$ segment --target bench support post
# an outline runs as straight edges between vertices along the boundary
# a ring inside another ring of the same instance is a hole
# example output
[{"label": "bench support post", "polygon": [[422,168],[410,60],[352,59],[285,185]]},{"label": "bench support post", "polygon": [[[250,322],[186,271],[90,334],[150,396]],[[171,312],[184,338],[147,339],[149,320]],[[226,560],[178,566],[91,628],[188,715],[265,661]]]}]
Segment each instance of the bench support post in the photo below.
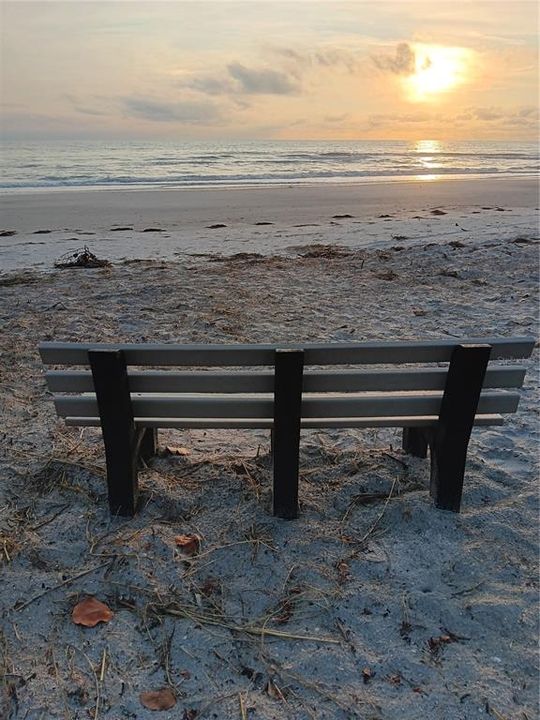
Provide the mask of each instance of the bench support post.
[{"label": "bench support post", "polygon": [[430,443],[431,457],[431,483],[430,490],[436,507],[459,513],[461,501],[467,450],[491,349],[491,345],[460,345],[455,348],[452,354],[439,415],[439,419]]},{"label": "bench support post", "polygon": [[138,490],[137,466],[138,460],[137,435],[134,422],[127,370],[123,352],[119,350],[89,350],[88,353],[100,417],[106,457],[108,496],[111,514],[125,516],[133,516],[136,509]]},{"label": "bench support post", "polygon": [[304,354],[302,350],[276,350],[275,362],[274,411],[273,444],[273,514],[284,519],[295,519],[298,515],[298,480],[303,368]]},{"label": "bench support post", "polygon": [[404,427],[403,432],[402,447],[404,452],[413,456],[426,459],[429,442],[429,436],[431,428],[419,427]]},{"label": "bench support post", "polygon": [[145,461],[147,461],[156,455],[158,443],[158,432],[157,428],[152,428],[144,428],[139,431],[140,435],[138,438],[138,457]]}]

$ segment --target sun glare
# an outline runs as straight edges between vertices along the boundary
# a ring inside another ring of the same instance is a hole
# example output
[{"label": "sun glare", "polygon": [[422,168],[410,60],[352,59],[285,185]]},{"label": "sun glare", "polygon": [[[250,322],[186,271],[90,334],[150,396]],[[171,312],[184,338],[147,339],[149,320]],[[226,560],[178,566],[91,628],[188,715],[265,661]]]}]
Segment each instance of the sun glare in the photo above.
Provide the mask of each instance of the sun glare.
[{"label": "sun glare", "polygon": [[462,48],[421,45],[415,45],[415,72],[406,78],[405,82],[409,98],[414,101],[428,101],[438,95],[449,91],[466,81],[470,63],[470,51]]}]

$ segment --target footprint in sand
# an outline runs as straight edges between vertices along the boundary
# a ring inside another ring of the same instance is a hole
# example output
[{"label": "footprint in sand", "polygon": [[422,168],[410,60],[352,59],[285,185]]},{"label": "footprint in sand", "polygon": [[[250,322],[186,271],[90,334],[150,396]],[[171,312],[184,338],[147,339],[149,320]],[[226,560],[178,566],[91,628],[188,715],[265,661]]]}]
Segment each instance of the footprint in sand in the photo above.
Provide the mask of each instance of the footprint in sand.
[{"label": "footprint in sand", "polygon": [[448,214],[446,212],[439,209],[435,209],[430,211],[432,215],[440,216]]},{"label": "footprint in sand", "polygon": [[382,214],[377,217],[379,218],[391,218],[394,216],[387,214]]},{"label": "footprint in sand", "polygon": [[273,225],[274,224],[273,222],[265,221],[261,221],[253,223],[257,226]]},{"label": "footprint in sand", "polygon": [[118,232],[129,231],[133,231],[133,227],[123,226],[121,227],[114,227],[109,230],[111,232]]},{"label": "footprint in sand", "polygon": [[33,234],[50,234],[52,231],[49,229],[41,229],[34,231]]},{"label": "footprint in sand", "polygon": [[227,225],[222,223],[218,223],[208,226],[206,226],[208,230],[209,229],[216,229],[223,228],[227,227]]},{"label": "footprint in sand", "polygon": [[146,228],[142,230],[143,233],[152,232],[163,232],[163,229],[159,228]]},{"label": "footprint in sand", "polygon": [[350,219],[354,217],[353,215],[349,214],[338,214],[338,215],[331,216],[334,218],[332,219]]},{"label": "footprint in sand", "polygon": [[0,237],[8,237],[13,236],[17,234],[17,231],[13,230],[1,230],[0,233]]}]

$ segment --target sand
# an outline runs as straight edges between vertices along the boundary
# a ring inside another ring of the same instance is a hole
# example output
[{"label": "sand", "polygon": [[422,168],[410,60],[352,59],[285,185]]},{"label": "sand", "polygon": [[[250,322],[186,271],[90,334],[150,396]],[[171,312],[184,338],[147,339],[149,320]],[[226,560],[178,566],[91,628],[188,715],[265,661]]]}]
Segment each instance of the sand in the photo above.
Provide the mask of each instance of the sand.
[{"label": "sand", "polygon": [[[207,225],[224,221],[228,228],[184,230],[179,217],[176,240],[183,252],[173,258],[160,240],[134,245],[135,232],[117,246],[96,241],[92,249],[114,261],[108,269],[54,270],[50,261],[59,248],[60,226],[94,233],[97,226],[172,227],[172,214],[150,215],[145,203],[164,203],[161,193],[120,196],[140,211],[115,214],[114,198],[96,206],[96,194],[79,194],[62,212],[56,198],[33,195],[26,211],[11,198],[6,227],[18,232],[1,243],[27,239],[35,229],[52,229],[57,234],[38,256],[11,249],[13,269],[0,275],[0,537],[4,716],[16,718],[191,718],[441,720],[484,718],[531,720],[537,716],[538,681],[537,464],[538,434],[537,349],[530,360],[520,408],[503,426],[473,431],[461,515],[434,510],[428,494],[429,463],[402,454],[398,430],[303,432],[301,449],[300,518],[290,523],[271,517],[268,432],[162,431],[160,445],[187,448],[189,455],[161,454],[139,473],[144,507],[133,520],[111,519],[107,511],[103,451],[98,430],[67,428],[55,416],[35,347],[40,339],[206,342],[327,341],[538,334],[538,228],[532,189],[498,186],[489,202],[486,189],[472,184],[448,183],[419,198],[407,184],[378,190],[386,198],[355,206],[349,187],[311,210],[316,227],[293,228],[307,218],[307,199],[285,216],[276,209],[287,191],[261,196],[277,205],[242,209],[244,221],[204,194],[193,194]],[[86,629],[71,623],[72,608],[85,595],[95,595],[115,612],[111,622]],[[171,687],[178,704],[158,714],[141,707],[140,692]],[[202,538],[198,555],[182,555],[173,538],[194,532]],[[254,240],[231,246],[211,235],[223,231]],[[252,203],[238,191],[235,208]],[[252,226],[270,220],[275,226]]]},{"label": "sand", "polygon": [[446,180],[434,183],[424,181],[325,186],[303,186],[279,188],[139,191],[100,190],[39,192],[3,195],[0,199],[2,230],[16,234],[0,238],[0,266],[4,271],[24,267],[49,268],[57,257],[86,245],[93,251],[112,260],[130,259],[134,257],[172,260],[210,252],[230,255],[239,252],[284,253],[291,244],[338,242],[352,248],[382,246],[400,237],[408,242],[439,242],[468,232],[478,237],[509,237],[537,226],[538,186],[534,178],[485,178],[477,179]]}]

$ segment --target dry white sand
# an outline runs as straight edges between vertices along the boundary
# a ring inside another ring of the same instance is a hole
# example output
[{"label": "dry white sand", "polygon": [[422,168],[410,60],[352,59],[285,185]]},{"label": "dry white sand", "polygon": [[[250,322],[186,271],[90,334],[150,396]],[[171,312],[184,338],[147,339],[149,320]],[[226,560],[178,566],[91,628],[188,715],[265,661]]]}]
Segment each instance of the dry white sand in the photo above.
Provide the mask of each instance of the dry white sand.
[{"label": "dry white sand", "polygon": [[[537,464],[537,350],[531,360],[519,410],[503,426],[473,431],[461,515],[434,510],[428,494],[429,463],[402,455],[398,430],[309,432],[302,434],[301,517],[292,523],[271,517],[267,432],[162,432],[161,444],[189,448],[189,456],[158,456],[140,475],[144,509],[131,521],[109,518],[106,500],[103,451],[98,431],[67,428],[57,419],[42,380],[36,345],[42,339],[123,341],[238,342],[458,337],[537,334],[538,246],[537,218],[521,192],[485,200],[468,192],[462,202],[427,194],[414,205],[408,186],[368,211],[358,228],[372,232],[373,248],[347,219],[333,220],[332,214],[361,214],[345,201],[311,209],[319,227],[295,229],[276,213],[252,209],[242,233],[249,238],[255,221],[275,221],[277,226],[261,226],[267,255],[219,257],[226,245],[197,247],[206,257],[116,262],[102,270],[22,270],[34,258],[19,255],[19,269],[0,274],[0,529],[3,695],[3,716],[31,720],[54,718],[205,718],[436,720],[486,718],[531,720],[537,716],[538,681]],[[27,212],[5,225],[19,234],[1,240],[19,240],[35,229],[79,228],[146,225],[150,216],[122,215],[80,215],[76,223],[44,204],[41,218],[37,194]],[[109,624],[86,630],[71,623],[73,604],[89,593],[106,602],[116,614]],[[176,708],[156,714],[141,707],[139,692],[168,686],[175,690]],[[176,550],[174,535],[197,532],[202,538],[201,554],[188,559]],[[266,628],[286,637],[249,635],[230,626]],[[222,206],[208,209],[208,222],[231,221]],[[143,253],[127,241],[122,252],[132,258]],[[307,258],[321,241],[335,246]],[[169,228],[172,215],[152,217]],[[247,242],[242,252],[264,252]],[[431,191],[454,192],[455,183]]]}]

